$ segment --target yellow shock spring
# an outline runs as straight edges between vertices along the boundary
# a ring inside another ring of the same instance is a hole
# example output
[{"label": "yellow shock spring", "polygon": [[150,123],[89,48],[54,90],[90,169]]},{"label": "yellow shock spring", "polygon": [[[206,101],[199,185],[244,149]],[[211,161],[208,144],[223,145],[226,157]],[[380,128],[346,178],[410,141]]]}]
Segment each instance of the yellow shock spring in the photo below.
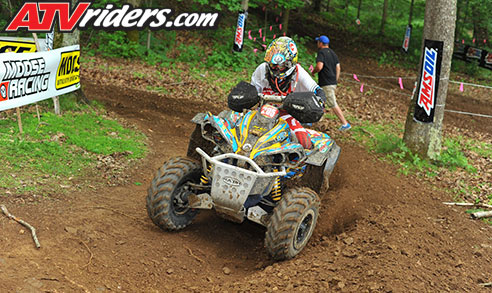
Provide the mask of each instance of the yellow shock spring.
[{"label": "yellow shock spring", "polygon": [[[271,196],[273,201],[278,201],[280,200],[282,196],[281,189],[280,180],[280,176],[276,178],[274,185],[272,189],[272,196]],[[275,167],[274,172],[276,172],[279,170],[276,168]]]},{"label": "yellow shock spring", "polygon": [[[201,183],[205,185],[209,183],[209,178],[203,174],[200,179]],[[207,173],[210,173],[212,168],[212,165],[209,165],[207,169]]]}]

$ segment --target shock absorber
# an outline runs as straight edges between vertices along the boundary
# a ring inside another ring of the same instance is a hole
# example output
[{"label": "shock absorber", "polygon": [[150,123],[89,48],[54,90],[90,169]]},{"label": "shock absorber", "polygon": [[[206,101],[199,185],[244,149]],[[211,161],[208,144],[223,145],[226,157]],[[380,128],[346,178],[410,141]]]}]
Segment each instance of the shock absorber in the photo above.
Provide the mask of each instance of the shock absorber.
[{"label": "shock absorber", "polygon": [[[282,196],[281,190],[280,177],[279,175],[275,180],[274,186],[273,186],[271,194],[272,200],[275,201],[275,202],[280,200]],[[276,168],[274,168],[274,172],[276,172],[279,170]]]},{"label": "shock absorber", "polygon": [[[204,174],[203,174],[200,179],[201,183],[205,185],[209,184],[209,178]],[[211,172],[212,166],[213,165],[209,165],[207,169],[207,174],[209,174]]]}]

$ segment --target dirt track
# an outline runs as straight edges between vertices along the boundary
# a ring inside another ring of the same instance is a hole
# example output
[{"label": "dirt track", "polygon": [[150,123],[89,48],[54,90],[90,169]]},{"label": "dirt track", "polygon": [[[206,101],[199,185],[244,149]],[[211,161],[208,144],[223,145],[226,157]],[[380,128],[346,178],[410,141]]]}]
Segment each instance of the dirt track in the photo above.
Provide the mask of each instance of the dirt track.
[{"label": "dirt track", "polygon": [[[352,144],[342,143],[342,155],[331,179],[331,190],[322,197],[323,205],[320,222],[308,247],[295,260],[274,264],[269,260],[263,247],[264,228],[249,222],[239,225],[225,221],[210,212],[202,212],[191,227],[179,233],[162,232],[146,216],[145,201],[146,189],[155,171],[168,157],[185,154],[188,136],[193,126],[188,122],[196,112],[213,109],[209,103],[191,103],[113,86],[102,87],[86,84],[87,95],[106,104],[108,109],[136,124],[148,135],[152,152],[143,164],[131,172],[127,185],[74,194],[63,200],[47,200],[31,205],[9,204],[10,211],[36,227],[43,248],[36,250],[27,231],[16,223],[0,216],[0,292],[99,292],[110,291],[133,292],[208,291],[256,291],[311,292],[340,290],[350,292],[376,291],[387,292],[418,291],[488,291],[478,284],[492,281],[492,228],[480,222],[470,220],[461,209],[444,206],[441,202],[450,200],[449,195],[436,191],[412,177],[399,176],[395,168],[379,161],[364,150]],[[133,182],[142,182],[143,186],[136,186]]]}]

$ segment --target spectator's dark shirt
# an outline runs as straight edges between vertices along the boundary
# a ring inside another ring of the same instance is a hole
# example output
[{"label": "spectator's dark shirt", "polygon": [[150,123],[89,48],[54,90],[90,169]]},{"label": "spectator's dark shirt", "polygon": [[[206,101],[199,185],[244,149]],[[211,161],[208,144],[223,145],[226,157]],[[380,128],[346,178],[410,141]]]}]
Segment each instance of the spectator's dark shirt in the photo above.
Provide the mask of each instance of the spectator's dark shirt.
[{"label": "spectator's dark shirt", "polygon": [[319,77],[319,83],[318,81],[319,86],[333,85],[337,85],[336,76],[336,66],[339,62],[338,58],[334,51],[329,48],[323,48],[318,51],[316,62],[321,62],[324,64],[322,70],[318,73]]}]

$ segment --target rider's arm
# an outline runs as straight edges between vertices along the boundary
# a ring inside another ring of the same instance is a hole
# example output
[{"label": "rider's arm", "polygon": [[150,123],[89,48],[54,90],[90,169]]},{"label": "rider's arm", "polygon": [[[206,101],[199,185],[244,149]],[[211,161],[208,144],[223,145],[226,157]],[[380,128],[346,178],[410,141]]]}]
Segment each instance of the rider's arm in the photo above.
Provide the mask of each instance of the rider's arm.
[{"label": "rider's arm", "polygon": [[320,86],[316,83],[302,66],[298,65],[299,82],[297,86],[296,91],[302,92],[305,91],[313,92],[318,98],[323,105],[323,107],[326,101],[326,96],[324,92]]},{"label": "rider's arm", "polygon": [[324,104],[325,104],[327,99],[326,96],[326,95],[322,88],[318,86],[314,92],[317,97],[320,98],[323,103]]},{"label": "rider's arm", "polygon": [[261,63],[256,69],[252,75],[251,80],[251,84],[255,86],[259,94],[260,93],[261,93],[266,85],[265,84],[266,78],[265,80],[266,70],[266,63]]}]

